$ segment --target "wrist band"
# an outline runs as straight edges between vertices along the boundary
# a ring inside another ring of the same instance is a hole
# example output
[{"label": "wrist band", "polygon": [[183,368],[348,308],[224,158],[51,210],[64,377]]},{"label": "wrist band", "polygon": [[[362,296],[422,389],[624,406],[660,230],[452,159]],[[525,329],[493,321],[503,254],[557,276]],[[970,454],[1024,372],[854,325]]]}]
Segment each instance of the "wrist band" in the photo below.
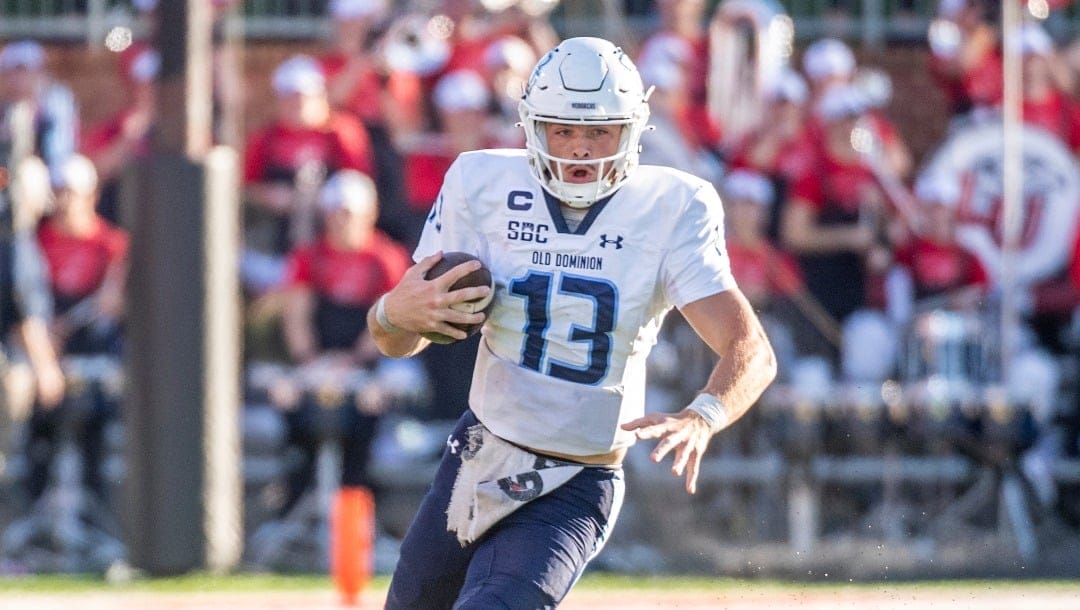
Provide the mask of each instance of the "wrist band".
[{"label": "wrist band", "polygon": [[700,415],[706,422],[714,433],[719,431],[726,427],[730,422],[730,417],[723,403],[714,395],[702,392],[686,407]]},{"label": "wrist band", "polygon": [[402,330],[391,323],[388,319],[385,309],[385,301],[386,295],[384,294],[377,300],[375,308],[375,315],[377,323],[386,331],[392,333],[399,332]]}]

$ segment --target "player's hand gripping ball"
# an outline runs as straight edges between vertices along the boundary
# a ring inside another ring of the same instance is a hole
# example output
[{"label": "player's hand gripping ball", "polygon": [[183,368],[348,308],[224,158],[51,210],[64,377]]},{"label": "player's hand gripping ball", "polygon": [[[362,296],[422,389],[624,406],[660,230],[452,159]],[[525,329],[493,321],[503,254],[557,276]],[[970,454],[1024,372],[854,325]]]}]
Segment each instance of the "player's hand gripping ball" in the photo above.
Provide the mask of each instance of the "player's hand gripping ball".
[{"label": "player's hand gripping ball", "polygon": [[[487,297],[455,303],[449,306],[454,310],[470,313],[482,312],[487,316],[490,312],[494,304],[494,283],[490,271],[485,265],[458,280],[450,287],[449,291],[478,286],[490,286],[492,290]],[[444,253],[442,259],[425,275],[425,279],[429,280],[439,277],[451,269],[461,264],[478,258],[470,253],[452,251]],[[457,342],[456,338],[437,332],[426,332],[421,335],[434,343],[443,344],[449,344]],[[470,336],[479,331],[482,324],[451,324],[464,331]]]}]

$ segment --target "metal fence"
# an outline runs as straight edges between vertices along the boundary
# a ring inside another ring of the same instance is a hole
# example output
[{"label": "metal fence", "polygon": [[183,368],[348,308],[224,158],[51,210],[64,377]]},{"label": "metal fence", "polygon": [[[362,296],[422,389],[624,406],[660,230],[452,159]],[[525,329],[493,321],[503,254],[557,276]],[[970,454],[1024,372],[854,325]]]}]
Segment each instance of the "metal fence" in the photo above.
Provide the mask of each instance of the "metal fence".
[{"label": "metal fence", "polygon": [[[929,22],[936,13],[938,0],[780,0],[780,4],[796,23],[796,36],[803,40],[832,35],[873,46],[892,41],[919,41],[924,39]],[[0,38],[32,37],[51,41],[99,43],[110,28],[117,25],[137,25],[131,0],[0,0]],[[326,33],[325,11],[328,0],[244,0],[237,9],[236,18],[247,38],[291,39],[316,38]],[[579,4],[573,11],[566,10],[566,3],[556,9],[551,17],[559,31],[608,31],[612,12],[625,14],[625,25],[631,33],[644,33],[656,26],[656,20],[651,1],[600,0],[588,3],[594,16],[583,20]],[[1061,41],[1080,33],[1080,6],[1074,5],[1054,13],[1046,22],[1049,30]],[[395,2],[396,7],[408,3]]]}]

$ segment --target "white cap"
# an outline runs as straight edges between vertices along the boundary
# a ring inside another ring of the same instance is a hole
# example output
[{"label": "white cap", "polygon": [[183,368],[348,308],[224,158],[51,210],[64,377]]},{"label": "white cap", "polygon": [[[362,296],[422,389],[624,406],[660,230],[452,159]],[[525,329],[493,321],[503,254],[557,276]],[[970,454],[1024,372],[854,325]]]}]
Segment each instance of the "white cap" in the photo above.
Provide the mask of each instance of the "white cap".
[{"label": "white cap", "polygon": [[75,154],[68,157],[60,166],[57,178],[57,188],[64,188],[80,194],[88,195],[96,191],[98,184],[98,175],[92,160],[80,154]]},{"label": "white cap", "polygon": [[772,100],[779,101],[785,101],[800,104],[806,101],[809,95],[808,87],[804,78],[797,72],[789,68],[785,68],[779,72],[767,92],[767,97]]},{"label": "white cap", "polygon": [[153,81],[160,72],[161,60],[160,53],[155,49],[149,48],[145,48],[132,60],[128,69],[128,75],[131,80],[138,83],[144,83]]},{"label": "white cap", "polygon": [[141,12],[148,12],[152,11],[156,9],[158,5],[158,0],[133,0],[132,3],[137,10]]},{"label": "white cap", "polygon": [[831,38],[825,38],[816,41],[806,48],[803,58],[803,67],[806,74],[811,80],[816,81],[835,76],[849,76],[853,74],[856,66],[854,54],[848,46],[839,39]]},{"label": "white cap", "polygon": [[849,85],[831,87],[824,92],[815,109],[818,116],[827,121],[835,121],[860,115],[868,109],[869,105],[868,100],[863,92],[855,86]]},{"label": "white cap", "polygon": [[535,50],[525,41],[518,36],[504,36],[491,43],[486,49],[484,55],[485,67],[497,69],[508,68],[516,72],[529,73],[537,61]]},{"label": "white cap", "polygon": [[280,64],[273,74],[273,88],[276,94],[283,95],[298,93],[313,95],[325,92],[325,77],[317,61],[307,55],[296,55]]},{"label": "white cap", "polygon": [[940,0],[938,7],[938,15],[943,18],[952,19],[956,18],[968,5],[968,0]]},{"label": "white cap", "polygon": [[1024,24],[1020,32],[1019,41],[1022,55],[1033,55],[1048,56],[1053,54],[1055,49],[1054,41],[1046,29],[1039,24],[1030,22]]},{"label": "white cap", "polygon": [[893,93],[893,85],[891,77],[885,71],[875,68],[862,68],[857,70],[853,79],[853,83],[864,95],[869,106],[875,108],[883,108],[891,101]]},{"label": "white cap", "polygon": [[682,88],[686,82],[683,76],[684,68],[692,58],[693,51],[689,43],[685,39],[671,35],[666,35],[653,38],[645,47],[637,63],[642,80],[646,87],[653,85],[659,89],[668,91]]},{"label": "white cap", "polygon": [[474,71],[465,69],[461,69],[449,73],[439,79],[433,91],[433,99],[437,108],[443,111],[452,112],[487,109],[490,99],[490,94],[487,85],[481,76]]},{"label": "white cap", "polygon": [[375,184],[370,177],[356,170],[346,169],[334,173],[324,184],[319,193],[319,205],[321,210],[327,213],[342,209],[346,209],[360,213],[372,211],[377,207],[377,192]]},{"label": "white cap", "polygon": [[329,6],[329,12],[330,16],[336,19],[357,19],[373,17],[378,17],[385,13],[387,5],[385,0],[332,0]]},{"label": "white cap", "polygon": [[7,44],[0,52],[0,71],[5,71],[17,68],[26,68],[32,70],[40,70],[45,64],[45,54],[41,44],[31,40],[24,40]]},{"label": "white cap", "polygon": [[934,203],[954,208],[958,204],[961,194],[960,182],[955,178],[939,174],[925,173],[917,179],[915,185],[915,196],[924,203]]},{"label": "white cap", "polygon": [[738,200],[748,200],[761,205],[769,205],[773,202],[774,194],[774,187],[768,178],[758,172],[742,169],[738,169],[729,173],[724,180],[723,189],[727,197]]}]

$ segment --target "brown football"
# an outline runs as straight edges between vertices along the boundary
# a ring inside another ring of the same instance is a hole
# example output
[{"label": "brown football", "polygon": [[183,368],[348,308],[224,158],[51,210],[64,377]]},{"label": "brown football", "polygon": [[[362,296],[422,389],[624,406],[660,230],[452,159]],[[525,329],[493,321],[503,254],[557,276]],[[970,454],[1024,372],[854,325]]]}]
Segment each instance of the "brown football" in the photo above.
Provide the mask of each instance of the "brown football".
[{"label": "brown football", "polygon": [[[478,260],[477,256],[464,252],[452,251],[443,253],[443,257],[424,277],[429,280],[437,278],[460,264],[473,260]],[[450,291],[470,287],[487,285],[494,288],[490,271],[485,265],[470,273],[457,281],[450,287]],[[488,315],[494,303],[494,291],[488,297],[454,304],[451,308],[470,313],[481,312]],[[445,344],[455,343],[457,340],[445,334],[433,332],[421,334],[434,343]],[[482,324],[464,325],[454,324],[471,336],[480,330]]]}]

